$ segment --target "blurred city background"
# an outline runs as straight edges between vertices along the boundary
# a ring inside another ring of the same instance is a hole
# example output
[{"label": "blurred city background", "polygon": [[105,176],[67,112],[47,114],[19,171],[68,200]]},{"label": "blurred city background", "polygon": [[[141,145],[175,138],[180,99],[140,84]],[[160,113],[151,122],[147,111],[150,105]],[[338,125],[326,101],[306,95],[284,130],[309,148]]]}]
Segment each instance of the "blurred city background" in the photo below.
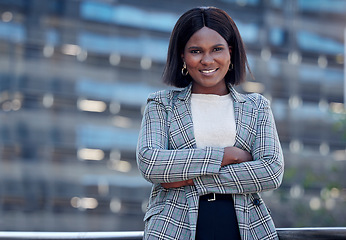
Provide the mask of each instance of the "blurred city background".
[{"label": "blurred city background", "polygon": [[0,0],[0,230],[27,231],[104,231],[143,230],[143,217],[151,185],[140,176],[136,166],[135,149],[143,110],[148,94],[167,87],[160,82],[170,34],[177,19],[184,11],[197,6],[214,6],[224,9],[236,22],[246,45],[251,68],[255,78],[236,88],[241,92],[258,92],[270,99],[285,157],[285,174],[282,186],[278,190],[262,194],[278,227],[346,226],[346,118],[344,102],[344,37],[346,25],[346,1],[340,0],[173,0]]}]

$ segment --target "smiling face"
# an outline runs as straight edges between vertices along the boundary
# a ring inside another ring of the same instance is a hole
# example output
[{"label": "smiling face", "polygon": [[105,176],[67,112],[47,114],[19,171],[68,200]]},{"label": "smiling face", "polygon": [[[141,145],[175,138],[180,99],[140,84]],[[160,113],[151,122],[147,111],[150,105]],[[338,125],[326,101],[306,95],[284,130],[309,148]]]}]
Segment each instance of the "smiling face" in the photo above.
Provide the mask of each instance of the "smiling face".
[{"label": "smiling face", "polygon": [[183,61],[185,62],[189,73],[193,80],[192,89],[192,93],[198,93],[211,94],[224,95],[228,93],[228,89],[225,82],[224,78],[229,68],[231,56],[231,49],[224,38],[217,32],[207,27],[203,27],[192,35],[185,47],[182,57]]}]

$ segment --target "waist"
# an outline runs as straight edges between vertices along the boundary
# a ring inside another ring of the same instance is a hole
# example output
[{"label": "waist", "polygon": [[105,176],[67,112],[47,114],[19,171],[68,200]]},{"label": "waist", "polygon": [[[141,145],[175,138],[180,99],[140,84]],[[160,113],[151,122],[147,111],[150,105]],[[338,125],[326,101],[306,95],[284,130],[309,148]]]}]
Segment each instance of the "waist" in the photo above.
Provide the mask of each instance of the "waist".
[{"label": "waist", "polygon": [[232,194],[221,194],[211,193],[209,194],[208,194],[200,196],[200,200],[205,201],[209,201],[226,200],[232,200],[233,202]]}]

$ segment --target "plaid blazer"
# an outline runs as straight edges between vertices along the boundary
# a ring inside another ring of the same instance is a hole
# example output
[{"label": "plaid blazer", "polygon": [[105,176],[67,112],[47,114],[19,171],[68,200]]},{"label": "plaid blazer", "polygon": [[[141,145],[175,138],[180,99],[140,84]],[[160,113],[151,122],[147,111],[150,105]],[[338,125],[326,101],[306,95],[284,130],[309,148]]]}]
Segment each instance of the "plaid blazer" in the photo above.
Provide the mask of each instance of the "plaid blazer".
[{"label": "plaid blazer", "polygon": [[[273,221],[259,193],[263,191],[277,189],[281,183],[284,170],[283,156],[275,124],[268,100],[258,94],[238,94],[231,85],[228,86],[234,101],[234,106],[237,136],[235,146],[251,153],[254,161],[220,167],[224,152],[223,148],[208,147],[204,149],[197,149],[194,135],[190,104],[191,94],[191,85],[181,90],[165,90],[150,94],[144,114],[137,147],[137,161],[139,170],[145,179],[153,184],[148,206],[144,219],[145,223],[144,239],[160,239],[164,240],[195,239],[199,200],[199,196],[210,193],[220,193],[233,194],[234,204],[242,240],[259,239],[278,239]],[[175,182],[189,179],[193,179],[195,185],[171,189],[165,189],[159,184],[165,182]]]}]

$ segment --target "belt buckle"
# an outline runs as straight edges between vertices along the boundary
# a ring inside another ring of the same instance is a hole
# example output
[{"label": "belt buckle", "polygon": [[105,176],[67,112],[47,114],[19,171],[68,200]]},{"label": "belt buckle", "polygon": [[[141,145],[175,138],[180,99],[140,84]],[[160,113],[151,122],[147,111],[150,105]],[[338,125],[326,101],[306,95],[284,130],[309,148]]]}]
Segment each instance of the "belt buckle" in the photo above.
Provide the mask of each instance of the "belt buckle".
[{"label": "belt buckle", "polygon": [[217,200],[216,199],[216,195],[217,194],[213,193],[212,192],[213,196],[213,197],[206,200],[209,202]]}]

